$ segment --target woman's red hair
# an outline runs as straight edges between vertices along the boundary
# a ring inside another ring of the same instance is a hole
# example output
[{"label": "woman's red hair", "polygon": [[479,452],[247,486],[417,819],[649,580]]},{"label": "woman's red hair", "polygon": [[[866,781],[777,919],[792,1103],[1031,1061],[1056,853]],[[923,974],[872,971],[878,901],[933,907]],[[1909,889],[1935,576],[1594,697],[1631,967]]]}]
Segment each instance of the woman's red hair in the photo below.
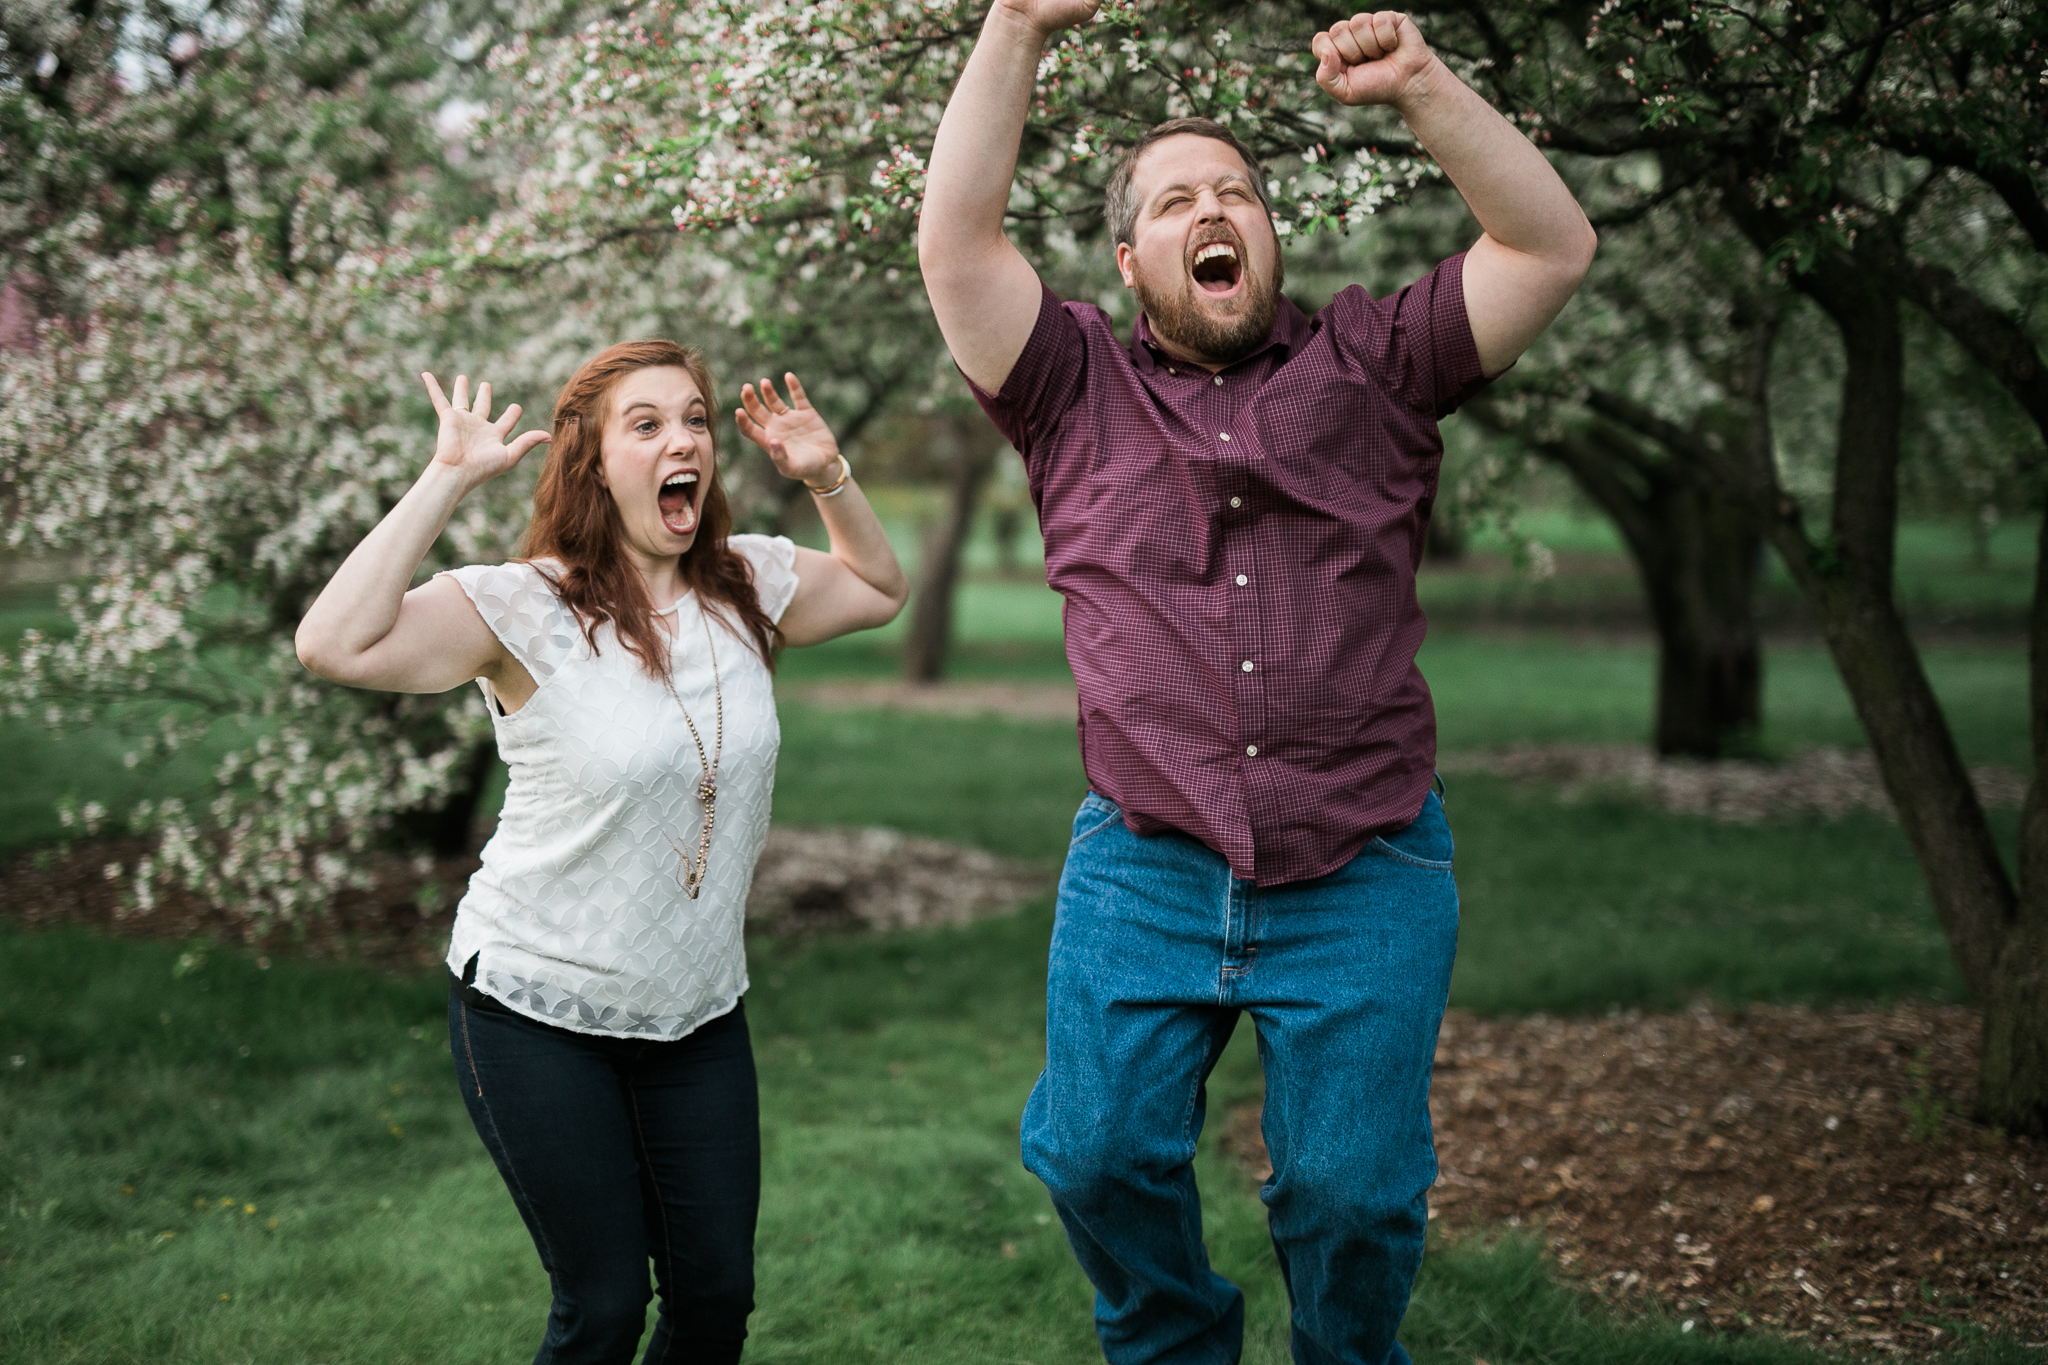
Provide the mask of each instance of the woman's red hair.
[{"label": "woman's red hair", "polygon": [[[608,621],[652,677],[667,679],[671,642],[658,625],[644,581],[625,555],[619,510],[603,481],[601,438],[616,383],[628,374],[647,368],[674,367],[687,371],[712,412],[717,410],[711,377],[699,351],[666,339],[619,342],[584,364],[565,385],[555,404],[549,451],[535,491],[533,518],[524,539],[527,558],[556,560],[564,567],[554,578],[557,592],[576,614],[594,652],[597,627]],[[701,497],[696,537],[678,563],[683,582],[707,609],[720,609],[744,628],[771,669],[780,633],[761,606],[748,563],[727,545],[733,521],[714,447],[712,475]]]}]

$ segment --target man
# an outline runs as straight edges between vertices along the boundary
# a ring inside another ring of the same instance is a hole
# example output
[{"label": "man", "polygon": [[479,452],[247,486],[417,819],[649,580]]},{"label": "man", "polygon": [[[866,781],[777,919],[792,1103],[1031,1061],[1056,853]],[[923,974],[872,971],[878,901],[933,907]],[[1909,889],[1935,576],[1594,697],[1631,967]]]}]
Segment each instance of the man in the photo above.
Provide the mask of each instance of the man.
[{"label": "man", "polygon": [[1303,1365],[1406,1362],[1395,1337],[1420,1260],[1434,1161],[1427,1106],[1430,1068],[1455,948],[1457,910],[1448,827],[1432,789],[1435,722],[1415,657],[1424,633],[1413,583],[1442,450],[1435,421],[1517,358],[1568,301],[1592,258],[1593,230],[1543,156],[1436,58],[1403,14],[1358,15],[1313,38],[1317,84],[1343,104],[1392,104],[1462,193],[1485,233],[1472,248],[1386,300],[1348,288],[1311,321],[1282,296],[1280,254],[1257,161],[1222,125],[1185,119],[1153,129],[1114,171],[1106,199],[1119,270],[1144,310],[1126,347],[1096,307],[1057,301],[1006,237],[1002,225],[1037,64],[1048,37],[1092,16],[1097,0],[996,0],[940,127],[931,160],[918,249],[931,300],[955,361],[1026,460],[1079,691],[1081,747],[1090,781],[1061,883],[1048,982],[1048,1062],[1023,1115],[1025,1164],[1044,1180],[1097,1295],[1098,1338],[1113,1365],[1235,1362],[1241,1350],[1243,1295],[1208,1267],[1191,1167],[1209,1073],[1243,1011],[1254,1019],[1267,1089],[1263,1126],[1275,1173],[1261,1192],[1293,1306],[1293,1355]]}]

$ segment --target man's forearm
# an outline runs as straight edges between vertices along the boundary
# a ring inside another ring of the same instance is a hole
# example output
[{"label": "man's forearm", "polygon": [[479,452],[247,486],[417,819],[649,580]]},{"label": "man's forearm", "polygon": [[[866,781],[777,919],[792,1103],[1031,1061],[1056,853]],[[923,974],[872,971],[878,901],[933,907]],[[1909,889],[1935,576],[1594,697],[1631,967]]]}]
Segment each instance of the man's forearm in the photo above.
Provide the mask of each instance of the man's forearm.
[{"label": "man's forearm", "polygon": [[999,3],[993,6],[935,136],[919,229],[919,255],[926,272],[973,268],[977,259],[1004,241],[1003,223],[1045,36],[1030,20]]},{"label": "man's forearm", "polygon": [[1500,245],[1528,256],[1582,263],[1591,252],[1592,233],[1581,208],[1543,155],[1494,108],[1434,57],[1425,79],[1413,81],[1412,94],[1395,106],[1424,148],[1430,152],[1460,192],[1484,231]]}]

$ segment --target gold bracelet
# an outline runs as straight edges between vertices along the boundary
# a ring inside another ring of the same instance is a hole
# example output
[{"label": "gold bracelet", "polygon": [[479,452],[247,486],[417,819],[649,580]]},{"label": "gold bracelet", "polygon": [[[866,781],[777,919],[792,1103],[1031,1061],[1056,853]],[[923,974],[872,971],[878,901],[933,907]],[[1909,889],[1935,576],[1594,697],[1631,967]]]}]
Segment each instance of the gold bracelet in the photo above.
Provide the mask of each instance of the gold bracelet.
[{"label": "gold bracelet", "polygon": [[851,478],[851,467],[843,453],[839,458],[840,471],[838,479],[828,487],[822,488],[806,483],[805,487],[817,497],[830,497],[837,496]]}]

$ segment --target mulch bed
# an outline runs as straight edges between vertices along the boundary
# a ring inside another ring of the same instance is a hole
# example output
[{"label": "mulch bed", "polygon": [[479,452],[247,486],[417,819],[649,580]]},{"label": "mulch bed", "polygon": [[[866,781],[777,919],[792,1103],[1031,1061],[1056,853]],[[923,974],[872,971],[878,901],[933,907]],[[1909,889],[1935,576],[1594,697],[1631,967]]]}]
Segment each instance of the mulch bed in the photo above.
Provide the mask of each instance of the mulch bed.
[{"label": "mulch bed", "polygon": [[[1705,816],[1729,822],[1756,822],[1791,812],[1833,817],[1860,810],[1893,818],[1895,813],[1871,752],[1815,746],[1773,763],[1734,760],[1706,761],[1660,756],[1649,746],[1630,744],[1551,743],[1440,753],[1438,765],[1442,773],[1484,773],[1542,784],[1568,803],[1619,790],[1671,813]],[[1980,800],[1988,807],[2018,809],[2024,801],[2028,775],[2003,765],[1979,764],[1969,771]]]},{"label": "mulch bed", "polygon": [[108,874],[112,865],[131,867],[155,848],[152,840],[106,839],[44,849],[22,856],[0,872],[0,910],[22,925],[84,924],[128,936],[180,940],[205,937],[318,959],[368,962],[391,968],[431,967],[445,956],[454,906],[479,862],[473,852],[450,858],[385,856],[370,864],[371,887],[343,890],[334,897],[329,913],[285,922],[256,923],[221,911],[195,895],[174,887],[160,887],[150,910],[137,909],[123,879]]},{"label": "mulch bed", "polygon": [[[2048,1347],[2048,1143],[2008,1138],[1965,1122],[1974,1085],[1979,1019],[1967,1008],[1915,1005],[1879,1010],[1820,1010],[1780,1007],[1585,1020],[1445,1018],[1431,1103],[1441,1170],[1430,1213],[1452,1236],[1479,1235],[1504,1223],[1538,1230],[1564,1274],[1620,1307],[1652,1300],[1665,1312],[1728,1332],[1757,1327],[1836,1348],[1928,1357],[1978,1329],[2000,1330]],[[1229,1115],[1225,1147],[1262,1178],[1269,1170],[1254,1103]]]},{"label": "mulch bed", "polygon": [[[370,862],[368,888],[339,891],[328,914],[261,925],[224,913],[190,892],[162,888],[148,911],[138,909],[110,865],[132,866],[152,849],[145,841],[108,839],[37,851],[0,870],[0,910],[22,924],[85,924],[132,936],[185,940],[201,936],[320,959],[365,961],[393,968],[432,967],[445,956],[454,907],[480,862],[474,852],[445,858],[388,856]],[[971,849],[882,829],[796,829],[772,825],[747,905],[748,932],[794,937],[851,929],[891,930],[960,923],[1009,910],[1053,885],[1047,871]]]}]

